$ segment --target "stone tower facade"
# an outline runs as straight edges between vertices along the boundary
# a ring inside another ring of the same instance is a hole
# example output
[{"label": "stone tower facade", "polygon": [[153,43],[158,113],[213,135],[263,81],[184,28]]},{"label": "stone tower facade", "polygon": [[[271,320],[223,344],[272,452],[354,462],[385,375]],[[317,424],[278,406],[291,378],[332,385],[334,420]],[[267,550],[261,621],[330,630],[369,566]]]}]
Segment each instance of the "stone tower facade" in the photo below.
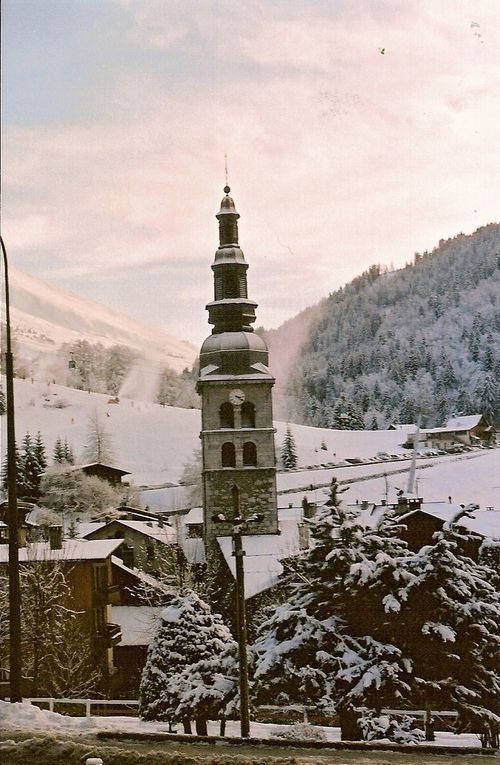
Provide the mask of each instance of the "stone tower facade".
[{"label": "stone tower facade", "polygon": [[275,381],[268,368],[268,349],[263,339],[253,331],[256,303],[248,299],[247,280],[248,265],[238,242],[238,215],[227,185],[218,215],[220,243],[212,267],[214,275],[214,300],[207,305],[212,333],[203,343],[200,354],[200,370],[197,387],[202,399],[202,430],[200,435],[202,444],[204,501],[204,534],[206,543],[209,547],[216,536],[231,535],[232,523],[214,522],[214,516],[221,514],[232,518],[234,486],[239,490],[241,515],[246,518],[257,512],[262,514],[264,520],[252,524],[252,534],[272,534],[278,531],[275,454],[272,406],[272,388]]}]

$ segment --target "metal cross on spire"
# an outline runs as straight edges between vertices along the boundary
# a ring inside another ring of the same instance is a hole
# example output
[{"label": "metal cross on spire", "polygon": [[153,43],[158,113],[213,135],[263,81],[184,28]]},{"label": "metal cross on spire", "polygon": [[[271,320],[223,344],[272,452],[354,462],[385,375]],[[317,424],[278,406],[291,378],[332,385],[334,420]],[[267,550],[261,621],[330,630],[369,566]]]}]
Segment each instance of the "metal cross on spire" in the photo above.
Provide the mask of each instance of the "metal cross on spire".
[{"label": "metal cross on spire", "polygon": [[228,181],[228,169],[227,158],[227,154],[226,152],[224,156],[225,160],[225,186],[227,187],[229,186]]}]

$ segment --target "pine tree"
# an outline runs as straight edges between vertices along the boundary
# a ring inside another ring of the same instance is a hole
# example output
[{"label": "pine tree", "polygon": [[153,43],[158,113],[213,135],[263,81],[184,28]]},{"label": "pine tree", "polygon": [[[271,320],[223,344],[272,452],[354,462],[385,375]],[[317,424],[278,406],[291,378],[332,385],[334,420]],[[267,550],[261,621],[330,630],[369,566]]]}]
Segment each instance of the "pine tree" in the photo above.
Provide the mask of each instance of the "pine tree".
[{"label": "pine tree", "polygon": [[500,410],[500,398],[495,378],[492,373],[487,373],[483,378],[477,387],[476,391],[476,395],[479,400],[479,405],[481,413],[491,421],[495,421]]},{"label": "pine tree", "polygon": [[6,413],[6,400],[4,391],[2,386],[0,386],[0,415],[2,415]]},{"label": "pine tree", "polygon": [[281,451],[281,457],[283,468],[296,468],[298,461],[295,440],[294,438],[289,424],[288,423]]},{"label": "pine tree", "polygon": [[39,470],[39,474],[43,473],[47,467],[47,462],[45,445],[42,438],[40,430],[39,432],[38,430],[34,445],[34,454]]},{"label": "pine tree", "polygon": [[[20,498],[26,495],[26,484],[24,470],[24,462],[22,454],[18,448],[16,443],[14,446],[15,452],[16,474],[16,478],[17,496]],[[8,488],[8,454],[5,454],[1,472],[2,486],[6,491]]]},{"label": "pine tree", "polygon": [[[186,733],[191,733],[191,719],[196,719],[198,733],[206,733],[207,716],[214,706],[214,676],[217,664],[216,660],[235,647],[229,631],[217,614],[212,614],[209,606],[193,591],[185,590],[172,598],[161,614],[161,624],[148,650],[148,654],[141,681],[139,696],[139,713],[144,720],[182,721]],[[206,680],[208,686],[195,688],[189,678],[190,671],[196,672],[199,682]],[[222,694],[220,709],[224,706],[224,694]]]},{"label": "pine tree", "polygon": [[348,404],[347,400],[344,394],[342,394],[336,402],[333,410],[332,417],[331,427],[335,429],[342,430],[349,429]]},{"label": "pine tree", "polygon": [[53,462],[62,464],[65,460],[64,459],[64,449],[61,438],[59,436],[55,442],[53,454]]},{"label": "pine tree", "polygon": [[38,461],[35,454],[35,446],[29,432],[27,432],[22,443],[22,460],[23,470],[24,488],[22,493],[18,491],[20,498],[25,498],[30,497],[34,498],[38,497],[41,476]]},{"label": "pine tree", "polygon": [[341,508],[338,499],[338,484],[333,480],[330,495],[330,501],[310,524],[314,543],[301,559],[298,569],[290,573],[291,584],[289,597],[263,626],[255,645],[256,659],[255,678],[260,699],[278,697],[284,701],[308,701],[320,705],[334,702],[340,718],[343,738],[360,738],[359,714],[356,710],[363,706],[373,714],[380,712],[382,707],[398,705],[409,695],[411,686],[411,663],[395,642],[401,603],[396,597],[401,582],[407,582],[404,560],[408,550],[398,537],[400,528],[391,516],[384,515],[374,529],[366,528],[359,519],[356,510]]},{"label": "pine tree", "polygon": [[347,420],[348,429],[353,430],[364,430],[364,420],[363,415],[360,409],[353,403],[349,401],[347,410],[348,422]]},{"label": "pine tree", "polygon": [[379,429],[378,422],[376,415],[374,415],[372,419],[372,420],[370,428],[372,430],[377,430]]},{"label": "pine tree", "polygon": [[64,461],[66,463],[72,465],[76,462],[75,461],[74,455],[72,447],[68,444],[67,440],[65,439],[63,447]]},{"label": "pine tree", "polygon": [[207,735],[206,720],[221,720],[221,735],[224,735],[225,720],[239,712],[239,698],[237,644],[233,639],[228,629],[224,627],[226,631],[223,637],[225,645],[222,652],[216,652],[209,658],[204,658],[192,665],[187,666],[180,674],[178,682],[179,694],[179,702],[176,712],[179,719],[195,719],[198,734]]},{"label": "pine tree", "polygon": [[408,567],[414,576],[401,591],[401,602],[405,603],[401,622],[408,642],[407,649],[412,656],[417,685],[423,693],[428,707],[432,708],[453,707],[458,711],[460,729],[481,732],[486,745],[499,746],[500,718],[496,715],[500,686],[497,659],[500,646],[499,595],[495,585],[495,573],[485,565],[473,561],[466,553],[471,544],[471,533],[459,525],[460,518],[471,511],[467,508],[460,513],[437,534],[435,544],[425,547],[408,560]]}]

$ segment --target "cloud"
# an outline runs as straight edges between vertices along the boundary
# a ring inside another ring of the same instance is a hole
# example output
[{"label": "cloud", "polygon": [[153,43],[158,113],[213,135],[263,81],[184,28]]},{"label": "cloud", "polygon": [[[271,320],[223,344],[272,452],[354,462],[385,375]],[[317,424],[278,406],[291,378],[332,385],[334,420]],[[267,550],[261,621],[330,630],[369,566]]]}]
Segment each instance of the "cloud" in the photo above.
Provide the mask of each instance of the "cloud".
[{"label": "cloud", "polygon": [[[258,323],[276,324],[347,281],[373,262],[404,264],[417,249],[431,248],[439,239],[496,219],[500,207],[495,181],[500,173],[497,128],[500,121],[499,12],[494,3],[482,3],[480,17],[471,2],[410,3],[370,2],[321,3],[119,2],[132,55],[117,62],[112,71],[112,94],[100,118],[26,127],[4,126],[4,232],[19,268],[42,252],[36,275],[57,278],[85,291],[87,283],[102,278],[101,299],[128,274],[140,279],[141,267],[151,276],[147,301],[133,295],[133,280],[126,288],[127,309],[155,318],[154,287],[158,290],[157,300],[175,303],[175,321],[194,341],[207,331],[200,295],[210,299],[210,265],[217,242],[216,212],[224,180],[224,154],[228,153],[230,181],[241,217],[240,238],[251,267],[249,274],[251,294],[260,304]],[[480,22],[485,42],[479,45],[469,23]],[[93,94],[96,100],[111,92],[103,74],[102,90]]]}]

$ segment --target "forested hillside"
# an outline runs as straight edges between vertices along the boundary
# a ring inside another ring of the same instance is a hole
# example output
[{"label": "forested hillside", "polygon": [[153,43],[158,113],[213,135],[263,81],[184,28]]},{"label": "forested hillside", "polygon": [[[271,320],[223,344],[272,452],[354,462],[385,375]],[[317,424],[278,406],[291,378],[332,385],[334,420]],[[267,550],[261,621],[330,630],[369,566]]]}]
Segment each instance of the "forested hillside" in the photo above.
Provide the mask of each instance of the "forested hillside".
[{"label": "forested hillside", "polygon": [[308,424],[338,428],[382,428],[393,422],[414,422],[419,405],[428,411],[427,425],[439,425],[454,413],[483,413],[497,421],[500,416],[500,224],[490,224],[467,236],[462,234],[440,243],[432,252],[416,253],[413,263],[398,271],[389,271],[377,265],[331,295],[321,306],[321,314],[312,325],[307,339],[297,357],[288,387],[297,401],[297,418]]}]

